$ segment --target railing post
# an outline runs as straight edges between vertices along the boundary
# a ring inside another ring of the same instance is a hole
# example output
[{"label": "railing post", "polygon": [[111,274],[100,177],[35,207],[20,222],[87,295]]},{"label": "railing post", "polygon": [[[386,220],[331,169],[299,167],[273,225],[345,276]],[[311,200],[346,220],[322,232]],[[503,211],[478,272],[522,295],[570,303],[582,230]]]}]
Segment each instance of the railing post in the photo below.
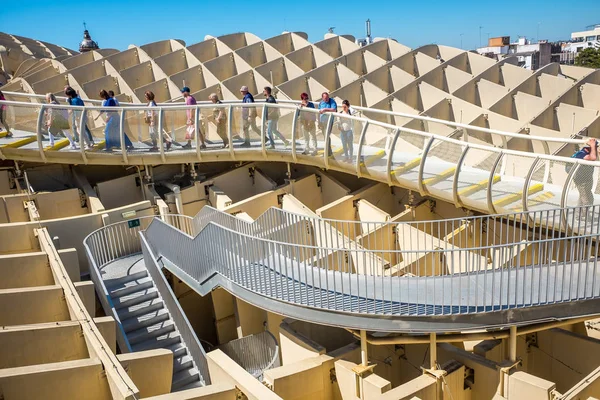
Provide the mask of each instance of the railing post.
[{"label": "railing post", "polygon": [[325,137],[324,152],[324,161],[325,169],[328,169],[329,165],[329,154],[330,150],[332,153],[332,147],[330,141],[331,132],[333,124],[334,118],[334,117],[333,113],[329,113],[328,120],[327,119],[326,129],[324,137]]},{"label": "railing post", "polygon": [[292,158],[294,162],[297,162],[296,148],[297,128],[297,124],[299,116],[300,110],[296,107],[293,118],[292,125],[292,133],[291,140],[292,140],[291,144]]},{"label": "railing post", "polygon": [[195,140],[196,154],[199,161],[201,160],[200,141],[200,129],[199,114],[200,110],[198,105],[195,106],[194,115],[194,122]]},{"label": "railing post", "polygon": [[163,124],[164,116],[163,107],[159,107],[158,112],[158,123],[156,128],[158,131],[158,143],[161,160],[164,164],[166,161],[166,159],[164,147],[164,141]]},{"label": "railing post", "polygon": [[361,132],[357,154],[356,164],[355,165],[357,177],[361,178],[361,166],[362,150],[365,137],[366,133],[369,123],[369,121],[365,119],[363,122],[363,128]]},{"label": "railing post", "polygon": [[426,188],[423,181],[424,169],[428,153],[434,141],[434,137],[431,137],[425,146],[423,150],[422,157],[420,161],[420,166],[418,176],[418,185],[420,194],[424,196],[427,194]]},{"label": "railing post", "polygon": [[[81,155],[83,160],[84,164],[88,165],[87,155],[86,157],[84,142],[87,143],[87,140],[82,136],[87,134],[87,130],[85,129],[87,117],[87,113],[84,105],[81,115],[79,119],[79,124],[80,138],[79,142]],[[90,133],[91,135],[91,130]]]},{"label": "railing post", "polygon": [[390,148],[390,151],[388,155],[386,170],[386,174],[389,187],[390,186],[392,186],[391,169],[393,161],[393,155],[397,141],[401,132],[399,128],[398,127],[395,131]]},{"label": "railing post", "polygon": [[44,151],[42,139],[42,125],[44,117],[45,111],[45,105],[41,104],[40,109],[37,120],[37,139],[38,147],[42,161],[47,163],[47,160]]},{"label": "railing post", "polygon": [[230,156],[234,161],[235,159],[234,147],[233,138],[233,134],[232,130],[233,126],[233,106],[229,104],[228,108],[228,112],[227,119],[228,117],[227,132],[229,144],[229,150]]},{"label": "railing post", "polygon": [[261,117],[262,119],[260,132],[261,130],[261,140],[260,138],[261,151],[264,159],[267,159],[266,146],[266,128],[267,116],[268,110],[266,102],[263,106]]},{"label": "railing post", "polygon": [[492,195],[492,186],[494,182],[494,178],[495,172],[497,167],[504,155],[504,153],[500,152],[497,158],[491,168],[488,182],[486,200],[487,198],[487,206],[489,214],[495,214],[495,208],[493,204]]},{"label": "railing post", "polygon": [[125,113],[124,109],[122,108],[121,108],[119,116],[119,134],[122,154],[124,163],[127,165],[128,163],[127,151],[125,143],[124,121]]},{"label": "railing post", "polygon": [[528,201],[527,203],[528,195],[528,190],[530,183],[534,170],[538,163],[540,159],[539,157],[536,157],[531,166],[524,180],[523,192],[522,199],[522,207],[524,212],[528,211]]},{"label": "railing post", "polygon": [[470,148],[468,144],[467,144],[464,149],[456,165],[455,173],[453,179],[453,184],[452,188],[453,200],[456,207],[459,208],[463,207],[463,204],[458,193],[459,174],[466,155]]}]

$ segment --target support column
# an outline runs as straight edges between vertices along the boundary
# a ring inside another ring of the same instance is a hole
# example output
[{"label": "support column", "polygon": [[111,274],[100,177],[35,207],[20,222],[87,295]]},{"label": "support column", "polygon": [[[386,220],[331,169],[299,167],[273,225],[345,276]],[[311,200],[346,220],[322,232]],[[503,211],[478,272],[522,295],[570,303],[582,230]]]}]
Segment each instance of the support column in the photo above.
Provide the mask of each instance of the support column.
[{"label": "support column", "polygon": [[515,363],[517,360],[517,328],[516,326],[512,326],[510,327],[509,338],[509,358],[512,363]]},{"label": "support column", "polygon": [[361,342],[361,362],[362,366],[367,367],[368,365],[368,351],[367,344],[368,346],[367,339],[367,335],[365,330],[361,330],[360,332]]},{"label": "support column", "polygon": [[431,333],[430,334],[430,369],[432,370],[436,370],[437,368],[437,343],[436,336],[437,336],[435,332]]}]

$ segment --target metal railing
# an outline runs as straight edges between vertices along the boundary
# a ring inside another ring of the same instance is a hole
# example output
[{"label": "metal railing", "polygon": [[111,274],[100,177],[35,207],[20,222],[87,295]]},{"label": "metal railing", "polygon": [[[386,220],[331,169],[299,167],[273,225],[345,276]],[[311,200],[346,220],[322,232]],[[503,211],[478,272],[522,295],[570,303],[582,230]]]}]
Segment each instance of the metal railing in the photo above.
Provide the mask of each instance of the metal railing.
[{"label": "metal railing", "polygon": [[[223,160],[223,152],[231,159],[269,160],[272,156],[283,157],[288,161],[304,163],[342,171],[403,187],[465,207],[491,213],[558,208],[591,203],[580,202],[572,189],[579,188],[574,179],[585,167],[594,168],[588,173],[594,195],[597,190],[598,162],[518,151],[471,142],[467,135],[461,140],[354,116],[335,114],[320,114],[315,110],[287,104],[202,104],[192,107],[183,105],[163,106],[151,109],[147,107],[74,107],[12,102],[5,102],[15,128],[33,133],[37,145],[25,149],[4,147],[0,156],[10,158],[13,153],[21,160],[29,153],[33,159],[45,161],[78,162],[77,151],[83,163],[103,163],[112,158],[126,164],[136,164],[153,157],[159,162],[182,162],[181,154],[187,154],[189,161]],[[44,131],[48,112],[79,112],[79,126],[88,126],[97,137],[104,129],[119,151],[101,154],[94,150],[68,151],[69,157],[63,157],[67,152],[48,151]],[[158,149],[156,154],[129,149],[122,132],[139,133],[141,141],[153,139]],[[560,144],[582,144],[581,140],[539,137],[506,133],[494,133],[504,138],[517,136],[532,143],[556,142]],[[166,148],[168,141],[181,141],[192,130],[192,148],[175,150],[177,157],[172,158]],[[279,116],[272,149],[267,144],[270,140],[268,118],[275,110]],[[150,135],[143,118],[149,110],[156,113],[156,132]],[[252,124],[242,121],[242,116],[251,113],[249,109],[257,110],[257,133]],[[216,125],[213,118],[221,109],[227,118]],[[202,132],[212,144],[206,149],[202,148]],[[111,121],[107,126],[100,115],[110,115]],[[232,143],[228,148],[218,149],[214,145]],[[249,147],[244,146],[243,137],[248,138]],[[470,131],[478,131],[478,127],[469,127]]]},{"label": "metal railing", "polygon": [[133,224],[130,228],[127,221],[108,225],[91,233],[85,238],[83,242],[90,268],[90,275],[100,302],[105,312],[115,319],[119,331],[117,335],[117,341],[122,352],[131,352],[132,350],[122,326],[120,319],[107,288],[102,277],[102,270],[108,264],[120,258],[135,254],[141,253],[142,249],[139,238],[139,232],[147,227],[154,217],[144,217],[136,219],[140,224]]},{"label": "metal railing", "polygon": [[[280,220],[268,214],[258,222],[259,230],[233,230],[209,221],[194,238],[156,219],[143,234],[156,253],[200,285],[216,273],[253,293],[290,304],[333,312],[330,322],[334,324],[340,312],[358,316],[415,317],[450,316],[487,313],[600,298],[600,274],[596,242],[600,235],[599,206],[579,208],[516,213],[511,215],[477,217],[421,223],[371,223],[365,227],[363,222],[328,221],[287,213],[288,223],[280,227]],[[549,228],[551,219],[571,221],[561,232]],[[394,247],[389,248],[386,235],[393,237]],[[418,225],[427,228],[428,232],[416,232]],[[377,241],[377,231],[381,234],[381,241]],[[457,237],[444,234],[458,232]],[[476,233],[471,236],[460,231]],[[354,232],[361,233],[353,239]],[[371,236],[364,242],[365,234]]]},{"label": "metal railing", "polygon": [[280,366],[279,353],[279,347],[275,338],[269,331],[264,331],[259,333],[236,339],[218,347],[221,350],[229,357],[260,381],[262,381],[263,375],[265,371]]},{"label": "metal railing", "polygon": [[[195,365],[199,372],[204,385],[209,385],[211,381],[205,351],[193,329],[185,313],[182,309],[166,278],[162,272],[161,268],[157,263],[156,258],[151,252],[148,246],[142,246],[146,268],[160,294],[165,306],[179,333]],[[178,216],[182,219],[188,220],[183,216]],[[141,238],[142,242],[145,239]]]}]

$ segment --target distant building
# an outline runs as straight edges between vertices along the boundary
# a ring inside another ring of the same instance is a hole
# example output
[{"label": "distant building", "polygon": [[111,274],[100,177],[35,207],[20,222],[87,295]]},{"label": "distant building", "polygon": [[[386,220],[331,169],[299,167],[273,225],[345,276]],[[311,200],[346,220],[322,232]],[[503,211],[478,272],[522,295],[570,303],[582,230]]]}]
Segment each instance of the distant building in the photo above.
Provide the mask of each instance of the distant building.
[{"label": "distant building", "polygon": [[562,64],[574,64],[577,57],[577,54],[586,48],[593,47],[600,48],[600,24],[587,26],[585,31],[575,32],[571,33],[571,40],[560,43],[560,49],[553,51],[552,58],[552,62],[558,62]]},{"label": "distant building", "polygon": [[542,39],[536,43],[532,43],[524,37],[520,37],[516,42],[510,43],[510,36],[493,37],[488,40],[488,46],[476,49],[478,53],[498,60],[511,56],[516,56],[518,59],[518,65],[531,70],[536,70],[548,64],[552,61],[553,46],[556,46]]},{"label": "distant building", "polygon": [[79,51],[83,53],[84,52],[86,52],[99,49],[97,42],[93,41],[87,29],[85,29],[84,32],[84,38],[80,44],[79,47]]}]

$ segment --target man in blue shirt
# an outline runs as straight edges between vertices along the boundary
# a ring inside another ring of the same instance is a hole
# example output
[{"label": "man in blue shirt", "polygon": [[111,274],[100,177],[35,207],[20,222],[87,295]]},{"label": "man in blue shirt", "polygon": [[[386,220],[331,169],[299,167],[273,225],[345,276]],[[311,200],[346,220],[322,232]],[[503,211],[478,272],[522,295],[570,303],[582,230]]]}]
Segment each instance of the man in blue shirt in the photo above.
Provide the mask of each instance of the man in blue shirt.
[{"label": "man in blue shirt", "polygon": [[[333,111],[333,113],[337,112],[337,104],[334,99],[330,98],[328,93],[324,92],[322,95],[322,99],[318,106],[319,112],[320,113],[319,120],[319,128],[323,135],[326,136],[326,131],[327,123],[329,116],[325,114]],[[326,144],[327,151],[329,156],[333,155],[332,154],[330,140],[328,140]]]},{"label": "man in blue shirt", "polygon": [[[242,108],[242,126],[244,137],[244,143],[241,145],[244,147],[250,147],[249,128],[252,128],[253,131],[260,135],[261,133],[260,129],[257,127],[256,122],[257,112],[255,107]],[[243,86],[239,89],[243,96],[242,103],[254,103],[254,98],[249,92],[248,86]]]}]

